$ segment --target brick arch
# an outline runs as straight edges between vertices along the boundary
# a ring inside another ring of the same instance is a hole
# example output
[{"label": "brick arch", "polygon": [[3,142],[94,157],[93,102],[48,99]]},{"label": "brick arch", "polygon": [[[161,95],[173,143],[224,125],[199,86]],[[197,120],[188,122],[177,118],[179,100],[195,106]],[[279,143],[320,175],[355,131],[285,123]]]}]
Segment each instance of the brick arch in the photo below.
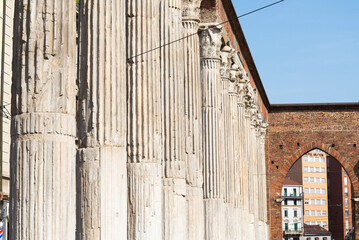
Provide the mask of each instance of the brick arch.
[{"label": "brick arch", "polygon": [[[304,155],[309,152],[315,149],[318,149],[323,151],[330,155],[338,161],[348,174],[348,176],[351,182],[351,180],[356,178],[357,177],[352,174],[355,172],[351,171],[350,174],[347,169],[351,167],[352,166],[348,166],[348,162],[346,162],[344,158],[339,152],[335,150],[335,148],[328,144],[325,144],[321,142],[311,142],[296,150],[293,154],[288,160],[288,161],[292,162],[292,165]],[[358,194],[359,190],[359,185],[356,185],[356,191]],[[286,176],[285,175],[282,182],[282,184],[284,180]],[[288,173],[290,169],[289,169],[287,173]]]},{"label": "brick arch", "polygon": [[[353,189],[353,199],[359,199],[359,183],[358,179],[359,173],[359,104],[352,108],[343,108],[337,107],[331,108],[326,106],[323,108],[310,106],[305,107],[301,106],[271,108],[268,119],[269,125],[266,140],[266,157],[268,209],[268,221],[270,229],[271,240],[282,239],[282,226],[281,205],[279,201],[284,180],[288,172],[292,166],[301,156],[310,151],[317,148],[327,153],[336,159],[345,169],[351,181]],[[359,240],[359,201],[353,201],[353,206],[355,210],[354,223],[356,234],[356,240]]]}]

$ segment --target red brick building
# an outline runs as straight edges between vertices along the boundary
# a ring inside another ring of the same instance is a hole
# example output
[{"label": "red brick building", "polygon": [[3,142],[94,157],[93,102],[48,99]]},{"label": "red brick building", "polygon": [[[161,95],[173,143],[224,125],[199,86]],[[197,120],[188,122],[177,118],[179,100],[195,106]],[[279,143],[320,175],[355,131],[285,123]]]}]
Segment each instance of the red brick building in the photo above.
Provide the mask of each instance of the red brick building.
[{"label": "red brick building", "polygon": [[353,227],[352,220],[352,206],[351,199],[352,195],[351,184],[350,180],[346,172],[336,159],[328,155],[328,179],[329,217],[329,228],[332,233],[333,238],[336,240],[344,240],[346,233]]}]

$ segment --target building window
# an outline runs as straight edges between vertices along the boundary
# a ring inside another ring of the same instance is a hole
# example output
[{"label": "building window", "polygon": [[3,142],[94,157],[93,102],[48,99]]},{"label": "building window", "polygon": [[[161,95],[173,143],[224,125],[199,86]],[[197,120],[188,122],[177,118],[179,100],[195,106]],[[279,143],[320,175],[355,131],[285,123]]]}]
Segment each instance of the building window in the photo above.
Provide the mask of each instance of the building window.
[{"label": "building window", "polygon": [[321,172],[324,173],[325,173],[325,168],[321,168]]},{"label": "building window", "polygon": [[309,168],[308,167],[304,167],[304,172],[309,172]]},{"label": "building window", "polygon": [[344,185],[347,186],[348,185],[348,181],[347,177],[344,177]]},{"label": "building window", "polygon": [[348,188],[346,186],[344,189],[344,195],[347,196],[348,196]]},{"label": "building window", "polygon": [[[321,210],[317,211],[317,216],[321,216],[321,211],[319,211]],[[318,226],[320,224],[319,222]]]},{"label": "building window", "polygon": [[305,199],[305,204],[309,204],[309,200],[307,199]]},{"label": "building window", "polygon": [[297,204],[297,200],[292,201],[295,203],[292,205],[296,206]]},{"label": "building window", "polygon": [[288,223],[285,223],[285,231],[288,231]]},{"label": "building window", "polygon": [[297,189],[293,189],[293,195],[296,196],[297,196]]},{"label": "building window", "polygon": [[315,172],[319,173],[320,172],[320,168],[318,167],[316,167],[315,170]]},{"label": "building window", "polygon": [[322,205],[326,205],[326,200],[322,200]]},{"label": "building window", "polygon": [[305,177],[304,180],[304,182],[308,182],[308,177]]},{"label": "building window", "polygon": [[315,205],[315,200],[311,199],[311,205]]},{"label": "building window", "polygon": [[311,216],[315,216],[315,211],[313,210],[311,210]]},{"label": "building window", "polygon": [[321,183],[325,183],[325,178],[322,178],[321,181]]},{"label": "building window", "polygon": [[349,210],[345,210],[345,217],[348,218],[349,216]]},{"label": "building window", "polygon": [[284,205],[288,205],[287,199],[284,200]]},{"label": "building window", "polygon": [[344,176],[347,176],[347,172],[345,170],[344,172]]},{"label": "building window", "polygon": [[[326,214],[326,211],[322,211],[322,216],[326,216],[327,212]],[[320,217],[320,213],[319,213],[319,214]],[[321,212],[319,211],[318,211],[319,212]]]},{"label": "building window", "polygon": [[349,220],[347,220],[345,221],[346,227],[346,229],[349,229]]},{"label": "building window", "polygon": [[297,231],[298,231],[298,223],[294,223],[294,230]]},{"label": "building window", "polygon": [[305,213],[306,216],[310,216],[310,214],[309,210],[306,210]]},{"label": "building window", "polygon": [[323,223],[323,227],[327,227],[327,222],[323,222],[322,225]]},{"label": "building window", "polygon": [[321,205],[321,200],[317,199],[316,201],[316,205]]},{"label": "building window", "polygon": [[321,158],[321,162],[324,163],[325,161],[325,159],[323,158]]},{"label": "building window", "polygon": [[316,178],[316,183],[320,183],[321,181],[321,179],[320,178]]},{"label": "building window", "polygon": [[326,194],[326,190],[324,189],[322,189],[322,194]]},{"label": "building window", "polygon": [[316,194],[320,194],[321,191],[318,187],[316,190]]},{"label": "building window", "polygon": [[284,216],[287,217],[288,217],[288,210],[284,210]]},{"label": "building window", "polygon": [[304,161],[308,161],[308,157],[306,155],[304,158]]},{"label": "building window", "polygon": [[287,188],[284,188],[284,196],[287,196]]},{"label": "building window", "polygon": [[311,184],[312,183],[314,182],[314,178],[312,176],[310,179]]},{"label": "building window", "polygon": [[345,202],[345,207],[348,207],[348,199],[346,197]]},{"label": "building window", "polygon": [[315,189],[313,188],[311,188],[310,191],[310,193],[314,194],[315,193]]},{"label": "building window", "polygon": [[297,210],[294,210],[294,217],[297,217]]},{"label": "building window", "polygon": [[314,167],[310,167],[310,172],[315,172],[314,168],[315,169]]}]

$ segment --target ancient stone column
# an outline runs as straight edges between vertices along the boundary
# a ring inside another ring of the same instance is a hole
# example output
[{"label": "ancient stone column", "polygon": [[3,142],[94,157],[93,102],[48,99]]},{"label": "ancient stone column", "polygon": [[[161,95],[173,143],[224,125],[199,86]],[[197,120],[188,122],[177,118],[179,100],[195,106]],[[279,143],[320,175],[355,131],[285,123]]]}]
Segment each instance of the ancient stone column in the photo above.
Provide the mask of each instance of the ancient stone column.
[{"label": "ancient stone column", "polygon": [[221,174],[220,161],[218,153],[219,149],[218,118],[218,105],[219,99],[218,90],[221,86],[220,67],[220,58],[221,34],[222,28],[216,24],[202,24],[200,34],[201,77],[202,89],[202,115],[203,133],[202,137],[203,157],[203,176],[204,181],[203,188],[204,194],[205,228],[205,239],[222,239],[224,232],[223,227],[224,223],[223,214],[223,190],[221,187]]},{"label": "ancient stone column", "polygon": [[203,191],[202,186],[203,182],[202,169],[202,101],[202,95],[200,77],[200,61],[198,29],[199,25],[199,7],[202,0],[182,0],[182,12],[183,36],[186,37],[183,41],[184,77],[184,93],[185,135],[186,171],[187,190],[186,194],[187,202],[187,236],[189,240],[204,239],[204,222],[203,199]]},{"label": "ancient stone column", "polygon": [[265,119],[264,118],[260,119],[262,120],[260,124],[260,176],[260,180],[259,184],[260,188],[259,204],[260,208],[260,219],[262,223],[263,228],[262,232],[267,233],[267,201],[266,176],[265,155],[265,138],[268,125],[265,121]]},{"label": "ancient stone column", "polygon": [[186,165],[184,153],[184,86],[183,43],[177,40],[183,38],[182,13],[182,0],[162,0],[161,5],[162,9],[161,14],[161,45],[165,45],[161,50],[161,73],[162,93],[163,117],[162,121],[163,125],[163,147],[164,161],[163,196],[164,238],[169,240],[173,239],[187,239],[187,227],[186,204]]},{"label": "ancient stone column", "polygon": [[127,235],[127,181],[126,124],[127,120],[126,115],[126,37],[122,34],[126,31],[125,18],[125,5],[124,1],[108,0],[80,0],[79,15],[79,66],[78,127],[79,142],[78,159],[79,168],[78,173],[78,224],[77,239],[126,239]]},{"label": "ancient stone column", "polygon": [[160,0],[144,1],[146,0],[126,0],[127,12],[127,55],[128,59],[127,70],[127,97],[128,101],[127,110],[128,180],[128,240],[143,240],[162,239],[162,206],[162,169],[161,165],[162,153],[162,140],[161,123],[162,113],[160,71],[161,73],[160,56],[160,50],[150,51],[160,46]]},{"label": "ancient stone column", "polygon": [[222,174],[221,178],[223,182],[223,193],[224,203],[225,232],[224,239],[233,239],[232,232],[232,227],[234,224],[232,217],[234,214],[233,196],[234,192],[234,172],[231,172],[234,170],[233,145],[233,130],[232,126],[233,120],[232,120],[230,91],[231,77],[231,68],[233,64],[233,60],[232,60],[235,50],[228,46],[224,46],[221,51],[221,87],[220,96],[221,98],[219,111],[220,115],[219,120],[219,128],[220,146],[219,157],[221,164]]},{"label": "ancient stone column", "polygon": [[76,125],[75,121],[76,101],[76,36],[75,1],[60,1],[20,0],[15,2],[14,43],[14,53],[12,99],[12,134],[11,157],[11,178],[10,231],[11,239],[20,240],[39,239],[37,240],[75,239],[76,217],[76,188],[75,184],[76,168],[76,147],[75,143]]}]

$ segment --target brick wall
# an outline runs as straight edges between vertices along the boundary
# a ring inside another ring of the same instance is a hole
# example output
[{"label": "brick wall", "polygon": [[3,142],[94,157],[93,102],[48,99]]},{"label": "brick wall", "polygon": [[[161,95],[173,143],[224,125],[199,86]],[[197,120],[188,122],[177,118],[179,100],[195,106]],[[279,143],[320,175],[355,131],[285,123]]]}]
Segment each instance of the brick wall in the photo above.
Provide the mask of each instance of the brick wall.
[{"label": "brick wall", "polygon": [[[271,234],[271,239],[281,239],[282,233],[280,204],[274,200],[280,198],[282,185],[285,177],[289,170],[296,160],[309,151],[313,149],[318,148],[328,153],[341,163],[348,173],[353,185],[354,197],[359,197],[359,184],[358,180],[359,170],[359,104],[347,107],[333,107],[327,106],[324,108],[312,106],[307,107],[278,107],[272,108],[269,114],[269,125],[266,142],[266,153],[268,197],[268,216]],[[356,213],[355,219],[359,219],[359,213]],[[359,221],[355,221],[357,225]]]}]

